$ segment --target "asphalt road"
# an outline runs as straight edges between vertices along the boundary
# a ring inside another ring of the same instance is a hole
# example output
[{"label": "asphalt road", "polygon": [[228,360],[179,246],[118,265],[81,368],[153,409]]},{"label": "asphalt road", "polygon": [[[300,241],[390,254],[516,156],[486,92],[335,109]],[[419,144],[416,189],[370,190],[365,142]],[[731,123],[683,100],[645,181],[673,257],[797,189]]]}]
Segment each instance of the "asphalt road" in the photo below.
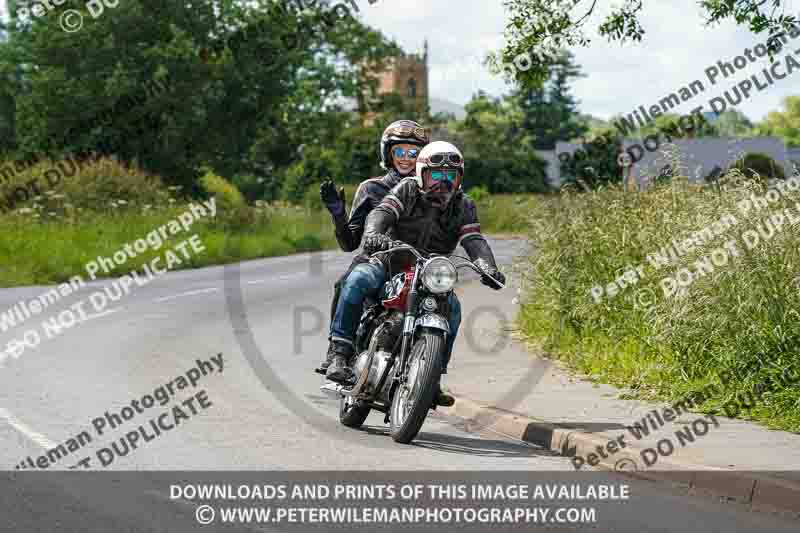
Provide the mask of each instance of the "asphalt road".
[{"label": "asphalt road", "polygon": [[[497,434],[469,432],[441,410],[429,418],[412,447],[393,444],[379,414],[371,415],[363,431],[348,430],[337,423],[337,403],[318,390],[323,378],[312,371],[325,352],[331,286],[349,262],[349,254],[328,252],[246,262],[238,265],[169,273],[96,310],[86,302],[91,318],[64,330],[0,364],[0,469],[13,470],[63,443],[65,451],[47,470],[66,469],[81,462],[96,470],[148,470],[223,471],[330,470],[345,471],[406,470],[571,472],[570,460]],[[56,531],[55,516],[41,512],[58,503],[71,510],[78,529],[65,526],[65,531],[108,531],[116,523],[123,530],[192,531],[191,504],[181,504],[159,495],[135,500],[118,513],[108,494],[96,487],[83,490],[39,487],[28,478],[0,475],[0,531]],[[768,514],[750,512],[740,506],[689,497],[644,483],[629,481],[643,498],[635,509],[603,517],[602,527],[586,526],[593,531],[796,531],[797,523]],[[0,347],[32,328],[42,332],[41,323],[110,283],[106,281],[90,284],[0,336]],[[46,286],[0,290],[0,311],[45,292]],[[523,242],[505,240],[492,242],[499,261],[506,264],[526,248]],[[465,313],[480,303],[483,287],[465,292],[461,300]],[[156,398],[160,389],[170,396],[163,405],[130,407],[148,395]],[[143,425],[135,450],[127,449],[119,439]],[[116,414],[121,416],[133,415],[114,430],[109,427]],[[459,342],[458,350],[469,350],[467,343]],[[208,362],[200,369],[197,359]]]}]

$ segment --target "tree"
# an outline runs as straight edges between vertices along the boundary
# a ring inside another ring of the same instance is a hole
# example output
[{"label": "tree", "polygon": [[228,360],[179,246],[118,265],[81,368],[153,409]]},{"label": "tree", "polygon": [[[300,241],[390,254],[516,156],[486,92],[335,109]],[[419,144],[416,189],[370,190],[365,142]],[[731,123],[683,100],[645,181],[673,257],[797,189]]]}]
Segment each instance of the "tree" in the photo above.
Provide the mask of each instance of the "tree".
[{"label": "tree", "polygon": [[719,115],[717,119],[713,124],[720,136],[731,137],[742,137],[751,135],[753,132],[753,123],[740,111],[733,109],[728,109]]},{"label": "tree", "polygon": [[655,135],[659,134],[666,135],[673,139],[678,138],[692,138],[714,136],[718,136],[719,133],[716,127],[716,123],[712,124],[705,120],[701,120],[694,114],[691,121],[686,118],[682,121],[681,116],[673,113],[665,113],[657,117],[645,126],[630,133],[635,137],[639,137],[643,138],[649,135]]},{"label": "tree", "polygon": [[[222,175],[229,176],[263,167],[286,168],[298,158],[296,146],[313,143],[338,98],[357,95],[359,88],[358,69],[361,62],[378,60],[397,48],[353,17],[333,11],[327,4],[300,11],[275,0],[144,0],[123,3],[95,20],[87,12],[84,0],[66,0],[60,7],[81,10],[86,22],[80,32],[66,33],[59,26],[59,16],[19,21],[8,43],[0,43],[0,76],[21,64],[27,68],[15,92],[16,143],[22,155],[92,150],[104,154],[111,153],[162,175],[169,182],[193,185],[203,164]],[[167,88],[156,95],[145,89],[154,82]]]},{"label": "tree", "polygon": [[513,94],[517,105],[522,113],[521,127],[528,136],[531,148],[542,150],[553,150],[557,141],[567,141],[584,135],[588,129],[577,108],[577,102],[570,92],[570,81],[583,76],[579,67],[575,64],[573,55],[567,51],[562,51],[555,62],[548,67],[548,77],[544,84],[533,85],[521,82]]},{"label": "tree", "polygon": [[791,146],[800,146],[800,96],[789,96],[784,99],[783,103],[784,111],[773,111],[769,113],[764,121],[757,126],[758,133],[762,135],[774,135],[783,138],[786,143]]},{"label": "tree", "polygon": [[454,135],[459,138],[466,162],[465,187],[470,188],[476,186],[483,186],[493,193],[546,192],[550,189],[546,180],[546,163],[531,149],[525,132],[513,126],[522,122],[522,113],[514,98],[492,98],[480,91],[465,107],[467,115],[463,121],[457,122],[454,126]]},{"label": "tree", "polygon": [[[502,50],[489,56],[488,61],[497,68],[502,64],[512,64],[523,55],[530,64],[523,69],[516,69],[512,75],[519,80],[540,80],[547,76],[547,66],[556,56],[555,51],[573,46],[587,46],[592,42],[586,35],[586,26],[597,5],[599,0],[505,0],[504,5],[509,14],[505,32],[506,43]],[[796,32],[797,18],[792,15],[786,15],[781,7],[789,3],[781,0],[701,0],[700,4],[704,8],[709,26],[728,19],[733,19],[738,24],[746,26],[755,33],[768,32],[772,38],[782,32]],[[638,19],[643,9],[643,0],[623,0],[620,5],[612,6],[609,13],[597,28],[600,35],[611,41],[626,42],[642,40],[645,30]]]},{"label": "tree", "polygon": [[579,179],[587,186],[592,188],[609,183],[617,183],[622,181],[622,172],[618,162],[618,157],[622,150],[622,145],[613,126],[597,127],[589,136],[581,149],[573,153],[571,157],[561,161],[560,168],[562,180],[567,183],[576,183]]}]

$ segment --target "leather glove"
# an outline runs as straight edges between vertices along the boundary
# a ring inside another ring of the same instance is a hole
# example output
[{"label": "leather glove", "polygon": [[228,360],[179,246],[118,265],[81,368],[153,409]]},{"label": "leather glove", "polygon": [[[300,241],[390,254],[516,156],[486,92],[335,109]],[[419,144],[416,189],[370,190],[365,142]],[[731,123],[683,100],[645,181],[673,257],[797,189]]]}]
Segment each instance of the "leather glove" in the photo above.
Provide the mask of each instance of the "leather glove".
[{"label": "leather glove", "polygon": [[363,241],[362,248],[365,253],[370,254],[388,249],[391,247],[392,241],[387,235],[380,233],[365,235]]},{"label": "leather glove", "polygon": [[345,200],[344,189],[342,186],[337,192],[335,184],[333,181],[329,180],[322,183],[320,187],[320,197],[322,202],[326,207],[334,218],[339,218],[345,215]]},{"label": "leather glove", "polygon": [[[506,281],[504,274],[495,268],[490,268],[485,272],[494,279],[505,285]],[[501,287],[496,286],[492,281],[488,280],[485,276],[481,276],[481,283],[495,290],[499,290]]]}]

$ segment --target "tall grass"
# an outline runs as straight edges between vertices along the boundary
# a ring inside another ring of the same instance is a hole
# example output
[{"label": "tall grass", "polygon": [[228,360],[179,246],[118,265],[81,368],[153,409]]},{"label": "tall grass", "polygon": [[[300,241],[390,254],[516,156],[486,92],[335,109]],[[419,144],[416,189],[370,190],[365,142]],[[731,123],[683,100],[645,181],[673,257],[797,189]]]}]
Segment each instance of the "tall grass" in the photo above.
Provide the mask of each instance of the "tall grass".
[{"label": "tall grass", "polygon": [[[724,190],[692,186],[682,179],[638,193],[612,188],[584,194],[565,193],[557,199],[532,204],[530,236],[538,253],[530,259],[525,301],[518,321],[527,335],[593,378],[626,387],[639,397],[693,401],[703,412],[735,414],[794,431],[800,430],[800,383],[787,382],[784,375],[800,376],[800,228],[786,222],[774,236],[749,250],[741,237],[746,230],[756,228],[780,209],[789,208],[800,220],[799,193],[788,193],[766,209],[741,212],[748,197],[764,194],[754,183],[732,174],[723,179]],[[738,222],[710,242],[693,250],[668,267],[655,268],[646,258],[676,239],[681,240],[728,214],[734,215]],[[729,253],[729,263],[702,274],[696,263],[733,238],[740,256]],[[609,283],[642,264],[642,277],[613,296],[592,297],[592,289]],[[694,282],[666,296],[661,281],[683,266],[695,275]]]}]

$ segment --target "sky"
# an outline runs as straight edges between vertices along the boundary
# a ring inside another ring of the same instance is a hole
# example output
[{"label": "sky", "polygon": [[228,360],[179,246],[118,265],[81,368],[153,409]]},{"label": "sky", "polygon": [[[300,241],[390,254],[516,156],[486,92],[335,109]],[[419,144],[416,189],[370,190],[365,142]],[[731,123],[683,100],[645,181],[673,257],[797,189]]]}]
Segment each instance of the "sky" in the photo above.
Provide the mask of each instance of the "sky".
[{"label": "sky", "polygon": [[[750,65],[712,86],[704,71],[721,60],[731,62],[746,49],[766,41],[766,35],[756,35],[730,21],[711,27],[705,25],[702,9],[696,0],[662,0],[647,2],[641,20],[646,33],[641,42],[628,44],[610,43],[595,32],[610,1],[599,0],[597,13],[591,18],[586,33],[593,39],[589,47],[571,49],[586,76],[574,82],[574,92],[581,111],[605,119],[621,114],[628,114],[640,105],[648,108],[669,94],[696,80],[703,81],[706,90],[674,111],[685,115],[699,105],[710,111],[709,101],[767,66],[768,60]],[[371,6],[367,0],[355,0],[359,7],[358,18],[393,39],[408,52],[421,52],[425,37],[429,42],[429,96],[464,105],[479,89],[497,97],[510,89],[501,78],[491,75],[481,62],[488,52],[502,48],[506,14],[500,0],[378,0]],[[753,120],[761,120],[769,111],[780,109],[784,96],[800,94],[800,72],[779,81],[762,91],[756,91],[737,108]],[[800,0],[785,1],[786,12],[800,16]],[[800,38],[790,41],[791,47],[779,57],[791,52],[800,62]]]}]

